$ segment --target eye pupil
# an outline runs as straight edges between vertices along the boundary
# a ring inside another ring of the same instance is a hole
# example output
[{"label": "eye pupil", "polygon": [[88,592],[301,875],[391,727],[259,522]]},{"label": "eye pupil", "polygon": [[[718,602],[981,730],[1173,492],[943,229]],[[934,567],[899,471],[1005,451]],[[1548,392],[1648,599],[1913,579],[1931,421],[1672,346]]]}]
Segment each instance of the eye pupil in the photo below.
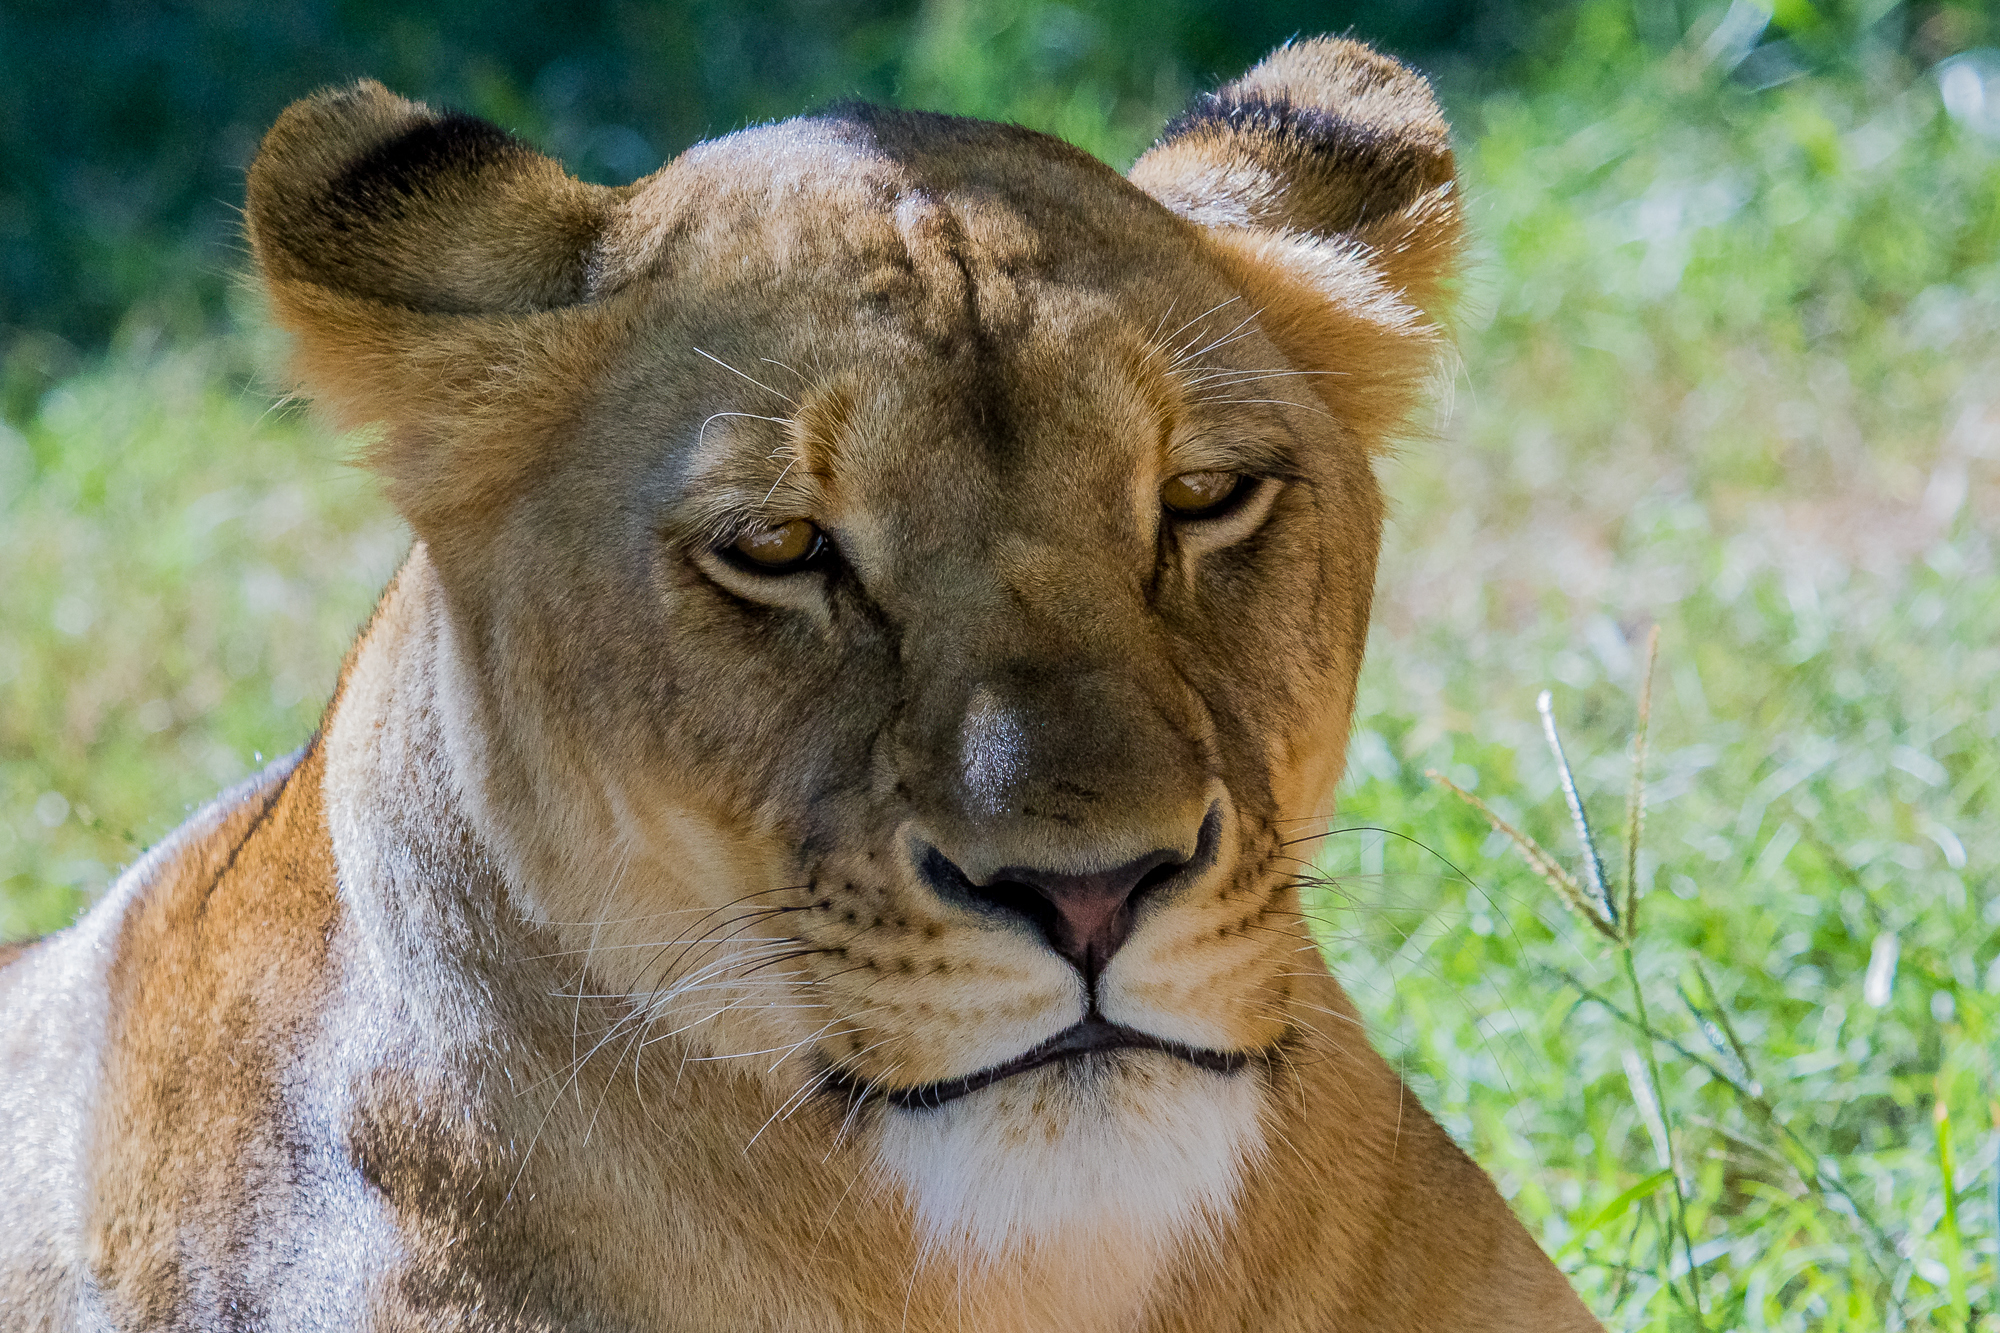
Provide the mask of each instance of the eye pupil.
[{"label": "eye pupil", "polygon": [[1162,488],[1161,497],[1164,507],[1173,514],[1184,517],[1198,516],[1219,508],[1236,494],[1243,482],[1242,474],[1222,471],[1198,471],[1180,474],[1168,480]]},{"label": "eye pupil", "polygon": [[776,572],[804,565],[818,553],[823,541],[822,532],[809,520],[800,518],[757,528],[745,533],[734,542],[730,549],[748,563],[762,570]]}]

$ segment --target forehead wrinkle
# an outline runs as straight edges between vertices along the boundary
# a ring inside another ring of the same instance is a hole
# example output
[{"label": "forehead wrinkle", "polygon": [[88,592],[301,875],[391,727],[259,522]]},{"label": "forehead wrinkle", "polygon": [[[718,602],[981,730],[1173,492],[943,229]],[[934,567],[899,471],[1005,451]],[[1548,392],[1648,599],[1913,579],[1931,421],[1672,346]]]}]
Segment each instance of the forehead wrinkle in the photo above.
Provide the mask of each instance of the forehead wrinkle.
[{"label": "forehead wrinkle", "polygon": [[[1115,428],[1132,437],[1133,480],[1140,510],[1149,513],[1155,504],[1153,489],[1166,475],[1205,470],[1291,472],[1298,456],[1296,433],[1273,407],[1296,406],[1312,411],[1311,396],[1286,377],[1296,374],[1264,337],[1254,315],[1238,298],[1203,299],[1190,318],[1175,319],[1176,301],[1163,301],[1157,292],[1107,294],[1109,309],[1083,327],[1065,331],[1071,341],[1095,352],[1089,363],[1101,367],[1099,391],[1082,396],[1094,406],[1123,403],[1125,410],[1107,413]],[[1074,346],[1044,347],[1044,378],[1055,383],[1079,379]],[[1306,401],[1228,403],[1238,379],[1259,385],[1261,399],[1297,394]],[[1276,388],[1262,376],[1276,374]]]},{"label": "forehead wrinkle", "polygon": [[[1156,339],[1142,335],[1117,340],[1113,345],[1111,359],[1121,382],[1129,386],[1139,408],[1145,442],[1141,460],[1155,472],[1164,475],[1174,440],[1184,432],[1187,409],[1186,396],[1172,372],[1171,361]],[[1141,514],[1150,508],[1151,481],[1144,465],[1134,468],[1135,501]]]},{"label": "forehead wrinkle", "polygon": [[856,394],[845,375],[811,383],[799,392],[787,429],[786,448],[798,467],[827,493],[836,489],[853,442],[857,411]]},{"label": "forehead wrinkle", "polygon": [[[1038,470],[1036,493],[1054,493],[1044,518],[1073,519],[1092,509],[1078,496],[1098,496],[1111,507],[1129,479],[1141,531],[1150,531],[1157,487],[1166,477],[1194,471],[1230,471],[1269,475],[1296,475],[1303,442],[1283,409],[1308,403],[1214,403],[1191,391],[1159,340],[1135,334],[1129,321],[1114,318],[1111,329],[1083,329],[1082,345],[1102,350],[1083,361],[1068,346],[1042,347],[1027,376],[1056,389],[1041,396],[1045,417],[1036,433],[1048,432],[1063,440],[1063,449],[1038,451],[1026,462],[1025,476]],[[1220,374],[1258,373],[1209,362]],[[1116,481],[1103,475],[1108,465],[1122,474]]]},{"label": "forehead wrinkle", "polygon": [[1149,533],[1153,473],[1180,404],[1155,350],[1149,347],[1123,303],[1111,292],[1078,293],[1037,323],[1037,336],[1010,350],[1007,371],[1013,382],[1020,447],[1010,455],[982,460],[1008,496],[1006,510],[996,516],[995,530],[1017,537],[1063,533],[1063,542],[1118,546]]}]

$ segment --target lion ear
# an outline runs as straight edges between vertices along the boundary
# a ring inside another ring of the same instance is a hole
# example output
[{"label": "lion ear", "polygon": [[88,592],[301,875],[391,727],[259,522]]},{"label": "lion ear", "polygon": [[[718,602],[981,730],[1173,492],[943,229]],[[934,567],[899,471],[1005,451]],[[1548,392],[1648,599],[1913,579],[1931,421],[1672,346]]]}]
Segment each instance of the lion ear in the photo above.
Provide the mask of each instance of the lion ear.
[{"label": "lion ear", "polygon": [[1170,125],[1130,172],[1132,182],[1203,229],[1216,259],[1254,306],[1259,327],[1297,364],[1315,373],[1310,386],[1362,442],[1381,448],[1402,429],[1446,342],[1438,317],[1445,282],[1455,267],[1462,227],[1448,132],[1427,80],[1398,62],[1350,40],[1319,39],[1282,47],[1240,79],[1203,98]]},{"label": "lion ear", "polygon": [[619,192],[571,179],[559,165],[488,122],[460,113],[439,113],[365,80],[348,88],[323,92],[290,106],[268,134],[249,173],[246,215],[252,250],[268,287],[302,282],[332,293],[411,311],[438,314],[522,314],[576,303],[586,296],[590,258]]},{"label": "lion ear", "polygon": [[1438,301],[1440,284],[1453,271],[1462,229],[1448,129],[1426,78],[1357,41],[1324,38],[1282,46],[1241,78],[1202,98],[1170,124],[1130,171],[1131,182],[1192,221],[1220,230],[1243,229],[1289,240],[1307,268],[1319,267],[1310,252],[1327,244],[1359,253],[1404,302],[1427,311]]},{"label": "lion ear", "polygon": [[420,534],[433,541],[517,490],[549,442],[560,438],[567,401],[547,386],[586,382],[593,346],[585,334],[595,261],[604,235],[629,191],[588,185],[493,125],[466,115],[438,113],[365,81],[293,104],[269,132],[249,173],[246,214],[249,238],[274,318],[291,336],[290,373],[339,425],[386,424],[366,458],[388,481],[391,498]]}]

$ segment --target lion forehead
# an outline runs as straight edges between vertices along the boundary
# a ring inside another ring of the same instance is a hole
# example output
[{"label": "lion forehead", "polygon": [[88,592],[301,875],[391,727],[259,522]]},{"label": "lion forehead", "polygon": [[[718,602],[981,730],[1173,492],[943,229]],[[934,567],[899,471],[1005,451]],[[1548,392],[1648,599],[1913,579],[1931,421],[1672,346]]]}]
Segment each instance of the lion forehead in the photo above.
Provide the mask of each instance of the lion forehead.
[{"label": "lion forehead", "polygon": [[600,297],[649,279],[670,281],[678,290],[705,277],[740,284],[795,278],[822,291],[846,276],[846,290],[865,300],[907,295],[917,281],[931,287],[954,271],[967,283],[994,273],[1092,287],[1140,269],[1142,254],[1192,249],[1187,225],[1110,168],[1058,139],[1016,126],[848,103],[816,116],[751,128],[698,146],[635,187],[600,243],[591,286]]}]

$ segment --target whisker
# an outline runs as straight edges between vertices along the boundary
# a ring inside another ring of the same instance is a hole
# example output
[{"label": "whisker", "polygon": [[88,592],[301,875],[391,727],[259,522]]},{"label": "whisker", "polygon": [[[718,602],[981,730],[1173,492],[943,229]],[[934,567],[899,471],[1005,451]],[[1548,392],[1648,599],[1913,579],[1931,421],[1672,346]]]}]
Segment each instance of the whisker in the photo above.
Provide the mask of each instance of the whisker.
[{"label": "whisker", "polygon": [[1250,371],[1219,367],[1199,374],[1184,377],[1183,381],[1190,389],[1216,385],[1227,386],[1280,378],[1303,377],[1344,376],[1347,372],[1302,370],[1270,370]]},{"label": "whisker", "polygon": [[[1240,295],[1227,298],[1185,322],[1163,341],[1171,342],[1198,323],[1209,316],[1242,299]],[[1177,366],[1183,359],[1178,352],[1169,352],[1169,362]],[[1201,335],[1197,334],[1187,340],[1190,344]],[[1188,344],[1182,344],[1183,349]]]},{"label": "whisker", "polygon": [[789,396],[765,384],[718,357],[697,346],[693,348],[696,353],[769,393],[790,405],[796,406],[795,401]]},{"label": "whisker", "polygon": [[697,448],[701,447],[705,441],[705,431],[714,420],[726,418],[738,418],[751,419],[788,426],[792,424],[789,419],[738,411],[719,411],[712,414],[703,421],[698,431]]},{"label": "whisker", "polygon": [[1206,396],[1195,399],[1197,403],[1212,405],[1277,405],[1297,408],[1334,420],[1332,413],[1319,408],[1289,400],[1245,399],[1230,397],[1211,397]]},{"label": "whisker", "polygon": [[[1246,330],[1255,322],[1257,314],[1262,314],[1262,310],[1253,310],[1242,318],[1242,322],[1206,346],[1175,358],[1184,364],[1214,351],[1219,346],[1227,346],[1232,342],[1250,335]],[[1194,342],[1194,338],[1188,338],[1188,342]],[[1217,311],[1223,306],[1216,306]]]},{"label": "whisker", "polygon": [[[837,1074],[837,1066],[830,1065],[801,1084],[746,1142],[742,1151],[746,1155],[763,1132],[780,1119],[787,1119],[801,1106],[805,1105],[813,1094],[824,1088]],[[873,1050],[886,1042],[887,1038],[856,1054],[865,1054],[867,1050]],[[805,1041],[787,1049],[794,1050]],[[819,1034],[807,1040],[816,1039]]]},{"label": "whisker", "polygon": [[[808,884],[774,888],[747,894],[711,910],[693,924],[698,928],[712,918],[755,898],[764,897],[773,893],[809,890],[812,886]],[[665,967],[659,970],[662,976],[674,974],[690,961],[689,950],[696,946],[687,946]],[[764,909],[758,908],[723,923],[719,931],[726,932],[733,929],[744,921],[761,913]],[[711,948],[725,942],[730,937],[725,933],[710,932],[705,938],[711,943]],[[659,951],[664,954],[665,950],[666,946]]]},{"label": "whisker", "polygon": [[[631,861],[633,846],[630,837],[621,836],[618,862],[613,874],[607,878],[598,900],[597,916],[601,918],[618,888],[623,882]],[[602,925],[592,924],[579,971],[578,991],[582,991],[581,976],[589,970],[590,959],[601,937]],[[574,1064],[580,1035],[582,997],[579,993],[572,1011],[571,1057]],[[581,1104],[581,1085],[577,1088],[580,1110]]]},{"label": "whisker", "polygon": [[812,381],[805,375],[794,367],[770,357],[766,356],[758,358],[764,362],[785,370],[795,376],[803,385],[810,385]]},{"label": "whisker", "polygon": [[761,502],[760,507],[768,505],[779,487],[799,461],[796,457],[787,462]]},{"label": "whisker", "polygon": [[831,1071],[822,1071],[807,1080],[785,1100],[744,1144],[741,1152],[746,1158],[755,1143],[770,1126],[783,1117],[794,1100],[804,1101],[831,1077]]}]

